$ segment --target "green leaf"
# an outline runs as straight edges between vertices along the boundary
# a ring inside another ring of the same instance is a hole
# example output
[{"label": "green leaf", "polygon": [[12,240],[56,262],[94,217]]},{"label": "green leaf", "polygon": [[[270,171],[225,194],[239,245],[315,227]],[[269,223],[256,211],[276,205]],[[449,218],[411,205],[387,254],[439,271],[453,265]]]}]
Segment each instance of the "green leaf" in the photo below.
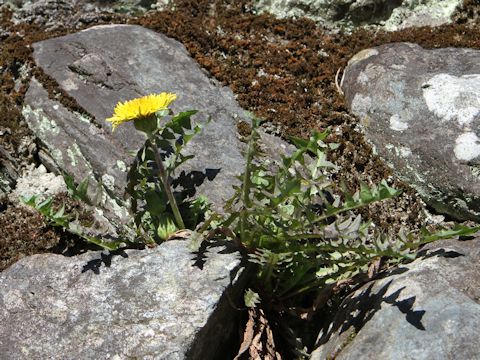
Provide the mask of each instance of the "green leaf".
[{"label": "green leaf", "polygon": [[20,196],[20,201],[25,204],[33,207],[35,206],[37,197],[36,195],[33,195],[29,196]]},{"label": "green leaf", "polygon": [[382,180],[379,186],[379,192],[380,194],[379,199],[385,199],[394,197],[399,195],[403,192],[402,191],[391,187],[387,184],[386,180]]},{"label": "green leaf", "polygon": [[195,115],[198,111],[196,110],[192,110],[188,111],[182,112],[172,117],[171,122],[166,125],[167,126],[172,129],[175,133],[179,134],[183,134],[184,133],[183,129],[192,129],[191,118],[191,116]]},{"label": "green leaf", "polygon": [[190,236],[189,239],[188,249],[192,252],[197,252],[200,250],[202,242],[204,241],[204,237],[203,234],[193,231]]},{"label": "green leaf", "polygon": [[246,290],[244,294],[244,302],[246,307],[251,308],[255,308],[261,301],[260,296],[255,292],[249,288],[249,289]]},{"label": "green leaf", "polygon": [[301,148],[305,148],[308,146],[309,142],[309,140],[292,136],[288,138],[296,147],[300,149]]},{"label": "green leaf", "polygon": [[193,131],[189,133],[185,133],[183,136],[184,145],[185,145],[192,140],[194,136],[198,134],[203,128],[204,127],[200,124],[196,124],[193,129]]},{"label": "green leaf", "polygon": [[36,209],[43,213],[44,212],[49,212],[53,203],[53,198],[51,197],[49,197],[44,200],[36,204]]},{"label": "green leaf", "polygon": [[158,120],[156,115],[152,115],[144,118],[136,119],[134,121],[134,125],[136,129],[137,130],[144,133],[148,136],[156,131],[158,127]]},{"label": "green leaf", "polygon": [[88,202],[89,198],[88,200],[87,194],[89,183],[89,177],[87,176],[78,186],[76,189],[76,191],[73,195],[77,197],[78,197],[79,200],[84,200],[82,201]]},{"label": "green leaf", "polygon": [[76,190],[76,188],[73,176],[70,175],[65,172],[63,172],[62,175],[64,179],[67,189],[68,193],[71,195],[73,195]]},{"label": "green leaf", "polygon": [[70,175],[64,172],[62,174],[69,194],[73,199],[81,201],[91,206],[93,203],[87,194],[91,176],[93,175],[88,175],[82,180],[78,186],[76,186],[73,176]]},{"label": "green leaf", "polygon": [[369,203],[375,199],[375,197],[371,190],[366,184],[362,182],[360,185],[360,198],[363,203]]},{"label": "green leaf", "polygon": [[[472,227],[468,227],[460,224],[456,224],[452,229],[442,229],[435,232],[431,233],[425,229],[423,229],[424,234],[421,238],[419,242],[421,245],[429,243],[435,241],[445,239],[449,239],[454,238],[458,236],[470,236],[474,235],[480,231],[480,226]],[[410,246],[414,246],[418,247],[419,245],[411,241]]]},{"label": "green leaf", "polygon": [[156,216],[160,215],[166,211],[167,205],[167,200],[165,196],[154,189],[150,189],[152,190],[149,190],[145,193],[146,209],[149,213],[155,216]]},{"label": "green leaf", "polygon": [[167,240],[171,234],[172,234],[178,230],[178,229],[173,220],[173,217],[169,214],[165,214],[160,220],[158,225],[157,232],[158,237],[162,240]]}]

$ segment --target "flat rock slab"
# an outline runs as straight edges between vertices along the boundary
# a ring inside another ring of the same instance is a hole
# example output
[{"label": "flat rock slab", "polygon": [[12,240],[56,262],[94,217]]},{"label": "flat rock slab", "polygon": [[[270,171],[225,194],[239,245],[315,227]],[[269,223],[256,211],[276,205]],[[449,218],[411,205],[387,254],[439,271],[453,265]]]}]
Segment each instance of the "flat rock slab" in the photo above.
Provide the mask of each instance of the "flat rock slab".
[{"label": "flat rock slab", "polygon": [[469,219],[480,221],[480,50],[450,48],[427,50],[411,43],[394,43],[362,51],[351,59],[346,69],[342,86],[351,111],[360,118],[365,130],[366,136],[374,145],[379,155],[387,161],[401,179],[409,183],[416,189],[426,202],[439,212],[448,214],[459,220]]},{"label": "flat rock slab", "polygon": [[478,236],[475,240],[463,241],[449,240],[432,244],[425,256],[409,264],[393,270],[389,276],[365,285],[345,300],[330,327],[320,334],[318,349],[313,352],[311,360],[336,359],[341,360],[352,359],[420,360],[435,359],[441,360],[456,359],[477,359],[480,353],[480,240]]},{"label": "flat rock slab", "polygon": [[93,118],[86,117],[66,108],[56,100],[49,99],[47,90],[34,78],[26,95],[23,113],[29,125],[41,141],[52,158],[51,165],[74,175],[79,182],[89,173],[93,173],[98,181],[102,180],[110,195],[121,198],[126,184],[126,172],[133,159],[129,152],[138,150],[144,142],[143,135],[135,131],[132,123],[123,124],[112,134],[111,125],[104,120],[111,116],[115,105],[119,102],[152,93],[173,92],[179,96],[172,106],[175,112],[193,109],[200,110],[195,119],[204,123],[210,116],[213,120],[203,129],[202,133],[189,144],[185,152],[196,156],[185,165],[186,178],[197,185],[197,193],[206,195],[218,210],[233,193],[232,185],[236,182],[235,176],[243,170],[244,161],[240,150],[242,145],[238,139],[236,125],[244,116],[244,111],[238,106],[230,89],[219,85],[207,77],[205,73],[189,55],[183,45],[163,35],[138,26],[120,25],[106,25],[93,27],[77,33],[33,44],[35,63],[48,75]]},{"label": "flat rock slab", "polygon": [[235,317],[238,312],[230,304],[237,301],[241,292],[242,272],[239,252],[226,251],[223,246],[210,248],[205,254],[206,258],[201,261],[188,248],[189,241],[169,241],[153,249],[141,250],[130,250],[114,255],[98,252],[91,252],[70,258],[59,255],[45,254],[24,258],[0,274],[0,357],[14,359],[214,359],[228,346],[228,340],[236,329]]}]

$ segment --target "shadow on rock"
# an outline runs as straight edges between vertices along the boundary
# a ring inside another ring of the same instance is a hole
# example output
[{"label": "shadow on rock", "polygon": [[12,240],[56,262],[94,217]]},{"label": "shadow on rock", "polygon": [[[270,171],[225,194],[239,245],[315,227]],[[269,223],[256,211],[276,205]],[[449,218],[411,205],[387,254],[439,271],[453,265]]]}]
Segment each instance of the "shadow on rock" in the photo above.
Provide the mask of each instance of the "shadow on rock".
[{"label": "shadow on rock", "polygon": [[211,241],[203,241],[200,246],[198,250],[193,253],[194,257],[192,258],[193,262],[192,266],[198,267],[202,271],[208,260],[208,256],[209,250],[218,247],[223,247],[225,248],[217,253],[221,254],[230,254],[239,252],[242,258],[239,264],[235,268],[230,271],[230,279],[231,283],[234,283],[240,271],[245,272],[250,272],[252,268],[247,265],[248,262],[246,254],[243,248],[240,247],[233,242],[228,240],[218,239]]},{"label": "shadow on rock", "polygon": [[196,193],[196,189],[204,183],[206,179],[212,182],[216,177],[221,169],[210,169],[206,168],[204,172],[198,171],[191,171],[187,173],[184,171],[181,172],[177,178],[172,181],[172,185],[175,189],[178,185],[182,187],[182,194],[187,197],[193,197]]},{"label": "shadow on rock", "polygon": [[114,251],[110,251],[107,253],[100,253],[100,258],[90,260],[83,266],[82,273],[89,271],[93,271],[92,272],[98,275],[100,274],[100,269],[103,265],[108,268],[111,266],[112,260],[114,256],[120,256],[124,258],[128,258],[128,254],[125,251],[125,249],[119,249]]},{"label": "shadow on rock", "polygon": [[[327,343],[332,335],[336,333],[342,334],[347,331],[351,331],[354,333],[358,333],[368,321],[372,319],[376,312],[382,308],[382,304],[386,303],[396,307],[401,313],[405,314],[406,321],[419,330],[426,330],[422,323],[422,319],[426,312],[423,310],[413,310],[416,298],[415,295],[406,299],[399,300],[401,293],[405,288],[404,286],[391,294],[386,296],[388,290],[393,281],[391,280],[378,290],[374,291],[374,283],[372,283],[356,296],[348,298],[344,301],[338,310],[337,315],[332,324],[325,328],[322,336],[318,341],[317,346]],[[399,273],[405,272],[401,270]]]},{"label": "shadow on rock", "polygon": [[452,250],[446,250],[442,248],[434,251],[430,251],[427,249],[423,250],[418,253],[418,257],[422,259],[425,259],[433,257],[455,258],[465,256],[465,255],[456,251]]}]

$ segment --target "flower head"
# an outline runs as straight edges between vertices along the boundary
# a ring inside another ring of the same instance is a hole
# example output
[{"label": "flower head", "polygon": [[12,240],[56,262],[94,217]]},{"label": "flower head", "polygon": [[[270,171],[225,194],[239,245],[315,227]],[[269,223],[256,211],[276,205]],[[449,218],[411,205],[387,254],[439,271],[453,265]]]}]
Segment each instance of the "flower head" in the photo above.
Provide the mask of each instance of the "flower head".
[{"label": "flower head", "polygon": [[163,92],[159,94],[151,94],[143,97],[130,100],[123,103],[119,102],[115,107],[113,116],[105,120],[112,123],[112,131],[121,124],[128,121],[144,119],[150,117],[158,111],[167,109],[170,104],[176,99],[176,94]]}]

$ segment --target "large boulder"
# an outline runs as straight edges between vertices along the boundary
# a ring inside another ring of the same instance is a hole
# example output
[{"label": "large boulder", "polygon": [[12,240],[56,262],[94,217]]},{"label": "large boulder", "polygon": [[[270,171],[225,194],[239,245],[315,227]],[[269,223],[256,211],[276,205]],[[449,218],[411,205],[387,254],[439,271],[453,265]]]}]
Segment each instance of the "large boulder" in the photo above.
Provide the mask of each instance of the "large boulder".
[{"label": "large boulder", "polygon": [[461,0],[375,0],[257,0],[254,5],[256,10],[260,12],[268,12],[280,18],[291,17],[307,17],[324,26],[332,28],[352,29],[357,26],[364,25],[373,25],[388,31],[392,31],[413,26],[435,26],[450,22],[451,17],[457,7],[462,4]]},{"label": "large boulder", "polygon": [[215,359],[233,351],[230,340],[236,336],[238,311],[231,306],[240,302],[244,277],[239,253],[221,246],[211,247],[196,254],[190,252],[188,241],[172,240],[152,249],[141,250],[129,250],[114,253],[92,252],[72,257],[51,254],[35,255],[21,260],[0,274],[0,354],[10,359]]},{"label": "large boulder", "polygon": [[312,354],[311,360],[336,359],[340,360],[355,359],[383,359],[387,360],[414,359],[419,360],[426,359],[477,359],[480,352],[480,243],[480,236],[473,240],[465,241],[448,240],[439,242],[429,247],[422,257],[412,263],[395,269],[385,277],[365,285],[350,296],[343,302],[332,324],[319,335],[318,348]]},{"label": "large boulder", "polygon": [[[145,95],[164,91],[177,93],[178,97],[172,106],[175,112],[197,109],[196,120],[205,123],[208,118],[212,119],[188,146],[185,152],[196,156],[183,167],[184,186],[195,185],[197,194],[205,194],[213,204],[216,210],[220,210],[225,200],[233,194],[232,186],[243,169],[244,162],[236,125],[240,120],[245,119],[243,110],[238,106],[230,89],[212,81],[189,55],[183,45],[163,35],[138,26],[118,25],[93,27],[77,33],[33,44],[35,63],[49,76],[58,83],[58,87],[45,88],[39,80],[33,78],[26,94],[23,114],[29,126],[40,140],[45,151],[40,153],[42,160],[50,170],[59,169],[72,174],[78,182],[90,173],[106,187],[106,193],[120,203],[125,189],[127,170],[133,159],[130,151],[137,151],[144,142],[144,136],[135,130],[132,123],[126,123],[112,133],[110,124],[105,121],[112,113],[117,102]],[[60,89],[69,96],[68,102],[77,104],[71,107],[51,95]]]},{"label": "large boulder", "polygon": [[345,71],[342,87],[351,112],[358,116],[363,126],[366,136],[374,145],[378,153],[393,168],[396,175],[413,186],[428,204],[440,212],[461,220],[470,219],[480,222],[480,50],[450,48],[427,50],[411,43],[394,43],[362,51],[351,59]]}]

